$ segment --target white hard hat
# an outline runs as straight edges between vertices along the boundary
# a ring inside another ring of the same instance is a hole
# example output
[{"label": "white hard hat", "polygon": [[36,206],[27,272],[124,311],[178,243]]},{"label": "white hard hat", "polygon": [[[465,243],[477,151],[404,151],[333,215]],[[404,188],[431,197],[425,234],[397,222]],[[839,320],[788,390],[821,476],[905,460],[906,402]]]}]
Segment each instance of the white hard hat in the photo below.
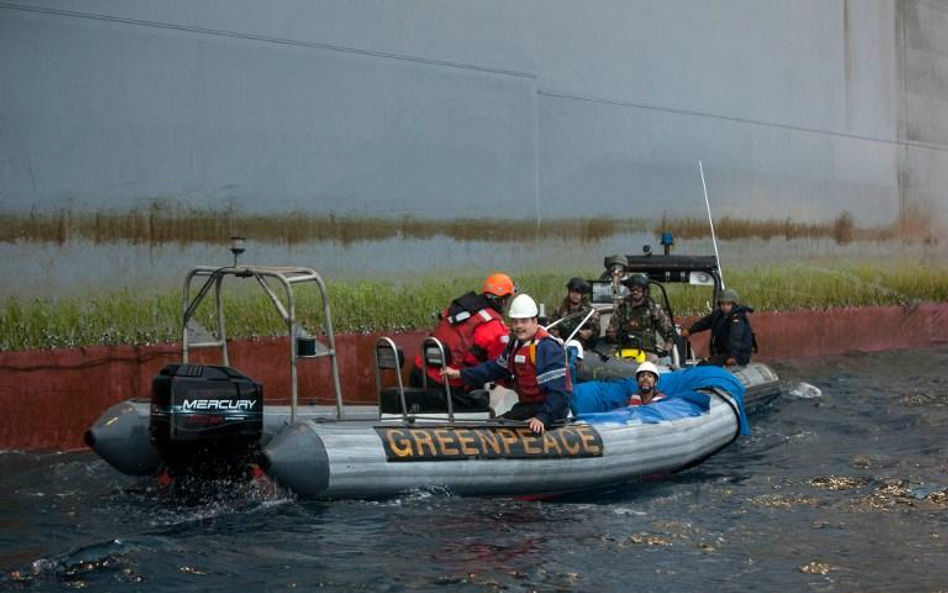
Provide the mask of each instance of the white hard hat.
[{"label": "white hard hat", "polygon": [[520,294],[513,299],[509,309],[508,316],[512,319],[527,319],[537,317],[539,313],[537,305],[533,298],[526,294]]},{"label": "white hard hat", "polygon": [[657,380],[659,376],[659,371],[655,364],[651,362],[646,361],[639,364],[636,371],[636,377],[643,372],[651,372]]}]

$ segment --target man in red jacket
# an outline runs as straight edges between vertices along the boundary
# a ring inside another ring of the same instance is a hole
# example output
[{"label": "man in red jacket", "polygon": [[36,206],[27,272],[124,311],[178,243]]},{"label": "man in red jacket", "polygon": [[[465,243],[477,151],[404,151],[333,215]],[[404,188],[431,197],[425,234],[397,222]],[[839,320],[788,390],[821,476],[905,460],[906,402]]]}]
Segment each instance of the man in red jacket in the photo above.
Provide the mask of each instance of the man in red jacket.
[{"label": "man in red jacket", "polygon": [[527,421],[529,427],[535,434],[543,434],[552,424],[566,419],[572,387],[566,367],[566,356],[562,344],[539,326],[537,305],[529,295],[520,294],[511,303],[509,315],[515,340],[511,342],[500,356],[475,366],[461,369],[448,367],[444,372],[445,377],[452,380],[462,379],[466,384],[478,387],[488,382],[511,377],[519,402],[501,418]]},{"label": "man in red jacket", "polygon": [[[480,294],[469,292],[453,300],[440,315],[440,321],[432,335],[444,345],[448,365],[458,368],[467,368],[498,357],[504,350],[509,340],[509,331],[501,315],[514,294],[514,283],[507,274],[495,273],[486,278]],[[430,367],[424,370],[422,356],[418,354],[409,382],[414,388],[422,385],[422,371],[426,373],[429,386],[440,387],[442,380],[439,368]],[[465,391],[469,390],[459,378],[449,382],[453,390]]]}]

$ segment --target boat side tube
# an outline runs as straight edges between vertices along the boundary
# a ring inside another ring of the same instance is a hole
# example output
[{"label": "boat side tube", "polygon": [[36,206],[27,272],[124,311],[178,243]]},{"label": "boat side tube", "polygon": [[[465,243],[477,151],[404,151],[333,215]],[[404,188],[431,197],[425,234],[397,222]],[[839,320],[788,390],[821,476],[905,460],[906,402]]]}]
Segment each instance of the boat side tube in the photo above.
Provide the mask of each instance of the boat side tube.
[{"label": "boat side tube", "polygon": [[312,429],[312,422],[303,421],[294,423],[276,435],[258,456],[257,463],[266,472],[278,476],[281,483],[296,493],[313,496],[325,491],[329,487],[330,467],[328,456],[322,440],[317,432]]},{"label": "boat side tube", "polygon": [[[150,403],[146,400],[126,400],[108,408],[84,434],[85,443],[108,463],[124,474],[132,476],[145,476],[157,474],[163,465],[157,450],[150,440]],[[290,424],[291,409],[289,405],[277,405],[264,408],[263,425],[260,446],[264,446],[277,434]],[[298,416],[301,420],[334,418],[336,411],[336,406],[307,405],[299,407]],[[378,420],[378,406],[349,406],[347,408],[347,419]]]},{"label": "boat side tube", "polygon": [[732,443],[740,431],[739,418],[729,397],[714,393],[707,410],[674,414],[674,419],[612,418],[572,422],[535,436],[523,423],[480,422],[428,425],[394,423],[383,425],[374,422],[302,421],[287,427],[265,447],[258,461],[271,477],[302,497],[324,499],[361,498],[381,498],[424,489],[437,489],[460,495],[543,495],[579,491],[621,483],[642,476],[675,472],[699,462]]},{"label": "boat side tube", "polygon": [[111,465],[126,475],[135,476],[143,476],[154,475],[160,469],[162,462],[158,452],[150,440],[148,409],[147,404],[137,405],[129,400],[111,406],[86,432],[84,436],[85,443]]},{"label": "boat side tube", "polygon": [[703,456],[697,457],[692,461],[681,467],[676,471],[683,471],[689,469],[698,465],[727,447],[742,435],[742,426],[741,419],[743,416],[741,403],[724,390],[717,388],[712,388],[708,390],[709,395],[716,396],[730,406],[735,416],[738,420],[737,427],[731,439],[721,444],[719,448],[706,452]]}]

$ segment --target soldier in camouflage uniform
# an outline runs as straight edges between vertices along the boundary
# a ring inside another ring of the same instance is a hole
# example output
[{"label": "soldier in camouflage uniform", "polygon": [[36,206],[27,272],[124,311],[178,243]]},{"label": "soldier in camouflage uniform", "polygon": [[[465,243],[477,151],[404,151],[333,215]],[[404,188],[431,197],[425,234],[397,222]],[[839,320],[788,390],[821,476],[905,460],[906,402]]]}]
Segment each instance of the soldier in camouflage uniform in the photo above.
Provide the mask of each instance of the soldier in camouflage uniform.
[{"label": "soldier in camouflage uniform", "polygon": [[[657,354],[663,349],[670,352],[674,344],[675,330],[672,321],[661,307],[649,296],[648,279],[644,274],[632,274],[624,283],[630,288],[630,295],[622,301],[611,317],[606,332],[606,340],[620,347],[632,347],[647,351],[649,360],[657,360]],[[664,340],[663,345],[658,342],[658,335]]]},{"label": "soldier in camouflage uniform", "polygon": [[[559,308],[555,309],[550,318],[551,323],[566,316],[571,316],[553,327],[549,330],[552,335],[565,339],[569,337],[593,307],[587,297],[591,290],[590,285],[580,277],[575,277],[570,279],[566,286],[568,293]],[[600,323],[598,313],[594,312],[575,336],[581,343],[585,349],[593,347],[600,336]]]}]

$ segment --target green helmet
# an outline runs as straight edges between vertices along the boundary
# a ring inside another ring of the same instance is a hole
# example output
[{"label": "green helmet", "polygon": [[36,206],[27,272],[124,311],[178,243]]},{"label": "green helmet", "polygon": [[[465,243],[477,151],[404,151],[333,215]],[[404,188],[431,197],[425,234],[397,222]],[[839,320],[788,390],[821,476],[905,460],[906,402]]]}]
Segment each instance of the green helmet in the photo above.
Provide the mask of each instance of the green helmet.
[{"label": "green helmet", "polygon": [[717,301],[718,303],[725,302],[730,302],[736,304],[739,302],[739,296],[737,292],[731,289],[723,289],[719,295]]},{"label": "green helmet", "polygon": [[615,266],[620,266],[624,269],[628,267],[628,260],[626,256],[620,254],[616,254],[605,258],[604,265],[608,270]]},{"label": "green helmet", "polygon": [[583,278],[579,277],[572,277],[568,282],[565,287],[570,291],[574,291],[582,293],[588,293],[590,290],[590,286]]},{"label": "green helmet", "polygon": [[624,284],[630,288],[637,287],[641,288],[647,291],[649,287],[649,282],[648,277],[644,274],[640,273],[636,273],[631,275],[624,280]]}]

